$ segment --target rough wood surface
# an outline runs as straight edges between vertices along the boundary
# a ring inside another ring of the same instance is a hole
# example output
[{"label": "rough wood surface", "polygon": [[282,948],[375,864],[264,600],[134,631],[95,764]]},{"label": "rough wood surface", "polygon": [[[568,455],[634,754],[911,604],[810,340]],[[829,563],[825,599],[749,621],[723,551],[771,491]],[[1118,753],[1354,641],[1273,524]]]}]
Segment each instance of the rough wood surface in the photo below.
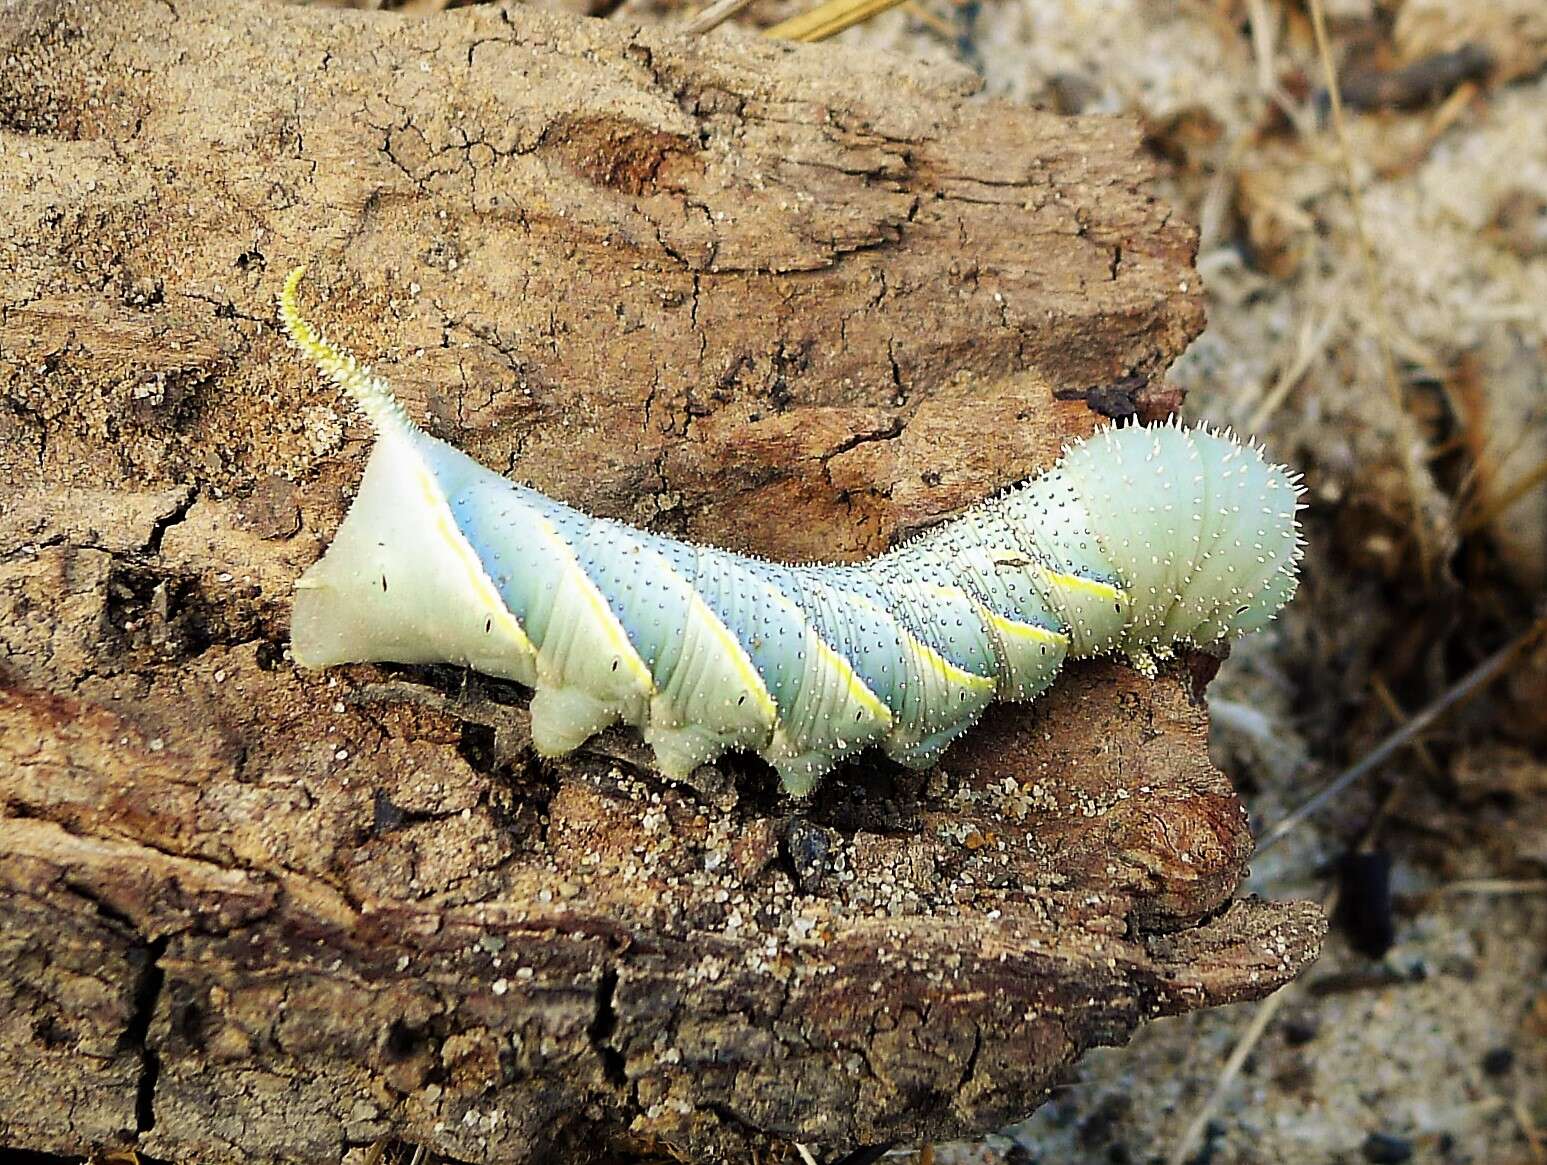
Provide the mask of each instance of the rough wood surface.
[{"label": "rough wood surface", "polygon": [[1118,120],[1057,118],[973,97],[970,78],[884,58],[718,37],[699,42],[521,9],[465,8],[432,21],[192,0],[107,4],[9,2],[0,13],[0,616],[0,1142],[67,1154],[122,1143],[173,1161],[324,1162],[391,1135],[466,1161],[570,1161],[659,1150],[701,1160],[806,1146],[828,1161],[856,1148],[985,1130],[1028,1111],[1085,1047],[1124,1040],[1142,1019],[1265,994],[1314,958],[1322,926],[1314,907],[1232,900],[1251,846],[1239,801],[1207,759],[1199,690],[1213,661],[1184,659],[1154,683],[1112,663],[1075,667],[1032,709],[1001,708],[926,777],[869,759],[842,772],[809,808],[780,801],[767,771],[732,760],[690,788],[651,777],[631,735],[615,732],[561,764],[530,756],[522,691],[447,669],[359,667],[302,675],[284,657],[290,586],[337,525],[364,459],[365,433],[276,339],[270,299],[291,263],[311,263],[314,313],[394,380],[415,413],[476,456],[590,510],[772,556],[859,557],[1038,468],[1100,412],[1162,415],[1176,403],[1158,378],[1201,323],[1190,231],[1151,197],[1136,127]]}]

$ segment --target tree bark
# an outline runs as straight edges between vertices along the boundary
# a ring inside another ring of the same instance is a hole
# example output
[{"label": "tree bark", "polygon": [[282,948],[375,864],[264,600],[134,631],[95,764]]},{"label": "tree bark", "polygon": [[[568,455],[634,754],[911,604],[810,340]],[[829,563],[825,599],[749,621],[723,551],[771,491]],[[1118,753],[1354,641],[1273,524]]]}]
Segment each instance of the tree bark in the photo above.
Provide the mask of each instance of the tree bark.
[{"label": "tree bark", "polygon": [[1215,661],[1185,657],[1152,682],[1113,662],[1073,666],[1034,707],[999,708],[927,776],[867,756],[795,806],[756,762],[730,758],[689,788],[654,777],[634,736],[615,731],[559,763],[530,754],[522,690],[450,669],[359,666],[302,674],[284,656],[291,585],[336,527],[363,463],[368,434],[279,342],[270,303],[288,266],[309,262],[311,313],[394,382],[414,414],[476,457],[595,513],[774,557],[859,558],[1040,468],[1105,414],[1162,417],[1178,403],[1159,378],[1202,321],[1190,231],[1153,197],[1136,127],[1121,120],[1059,118],[978,98],[967,75],[890,58],[717,35],[701,40],[514,8],[463,8],[430,20],[199,0],[0,4],[0,198],[10,226],[0,259],[0,940],[0,1143],[66,1154],[121,1145],[174,1161],[325,1162],[390,1135],[463,1161],[573,1161],[658,1151],[703,1160],[801,1144],[826,1161],[858,1148],[984,1131],[1027,1112],[1087,1046],[1125,1041],[1141,1019],[1265,995],[1315,958],[1323,923],[1312,905],[1232,901],[1252,845],[1239,800],[1208,762],[1201,690]]}]

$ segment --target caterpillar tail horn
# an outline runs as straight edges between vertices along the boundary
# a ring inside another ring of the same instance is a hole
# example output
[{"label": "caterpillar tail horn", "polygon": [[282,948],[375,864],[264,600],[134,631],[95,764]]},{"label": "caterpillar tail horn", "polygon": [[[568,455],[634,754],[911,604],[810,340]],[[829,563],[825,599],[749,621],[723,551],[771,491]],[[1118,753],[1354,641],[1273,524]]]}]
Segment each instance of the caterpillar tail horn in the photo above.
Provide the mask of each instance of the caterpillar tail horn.
[{"label": "caterpillar tail horn", "polygon": [[304,265],[293,268],[277,298],[279,316],[290,342],[350,396],[378,433],[401,428],[414,429],[414,424],[386,384],[351,354],[335,346],[302,316],[298,303],[298,287],[307,270]]}]

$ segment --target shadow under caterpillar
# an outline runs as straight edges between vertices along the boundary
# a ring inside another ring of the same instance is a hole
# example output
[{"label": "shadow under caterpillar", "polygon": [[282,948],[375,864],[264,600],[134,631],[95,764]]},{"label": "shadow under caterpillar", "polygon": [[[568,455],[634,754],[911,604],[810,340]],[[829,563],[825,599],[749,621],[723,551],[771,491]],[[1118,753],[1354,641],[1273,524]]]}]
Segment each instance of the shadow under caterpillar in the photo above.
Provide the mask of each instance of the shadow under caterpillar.
[{"label": "shadow under caterpillar", "polygon": [[1065,658],[1116,652],[1140,660],[1175,643],[1207,645],[1266,625],[1294,592],[1300,551],[1297,478],[1225,434],[1177,426],[1108,428],[1069,447],[1052,469],[861,565],[785,565],[687,543],[590,516],[510,481],[414,425],[383,381],[308,325],[297,307],[298,267],[278,297],[280,319],[293,343],[349,394],[375,428],[376,440],[357,496],[325,555],[298,580],[292,623],[292,657],[307,668],[366,661],[460,664],[534,688],[531,717],[534,745],[542,755],[562,755],[614,722],[634,724],[652,747],[661,773],[679,778],[728,749],[752,750],[774,766],[789,793],[805,796],[840,760],[873,743],[904,765],[926,767],[996,699],[1030,701],[1049,686]]}]

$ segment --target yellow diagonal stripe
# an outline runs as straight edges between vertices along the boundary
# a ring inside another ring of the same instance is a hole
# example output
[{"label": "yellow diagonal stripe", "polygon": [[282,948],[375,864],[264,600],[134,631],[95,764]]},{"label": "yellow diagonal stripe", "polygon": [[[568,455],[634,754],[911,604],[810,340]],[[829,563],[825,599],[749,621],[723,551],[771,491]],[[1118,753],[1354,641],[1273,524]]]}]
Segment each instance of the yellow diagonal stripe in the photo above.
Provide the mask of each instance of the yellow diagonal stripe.
[{"label": "yellow diagonal stripe", "polygon": [[742,644],[713,610],[664,557],[641,543],[641,553],[650,555],[661,570],[679,581],[688,595],[691,610],[705,620],[725,653],[733,659],[738,674],[744,683],[752,692],[759,707],[772,725],[777,729],[779,722],[779,713],[763,678],[757,670]]},{"label": "yellow diagonal stripe", "polygon": [[1125,597],[1125,593],[1119,588],[1112,585],[1073,574],[1055,571],[1044,567],[1040,571],[1052,584],[1062,589],[1084,592],[1091,595],[1116,601]]},{"label": "yellow diagonal stripe", "polygon": [[438,529],[445,542],[453,549],[467,573],[470,587],[491,614],[494,624],[523,650],[536,656],[536,651],[517,618],[510,611],[475,551],[453,519],[444,492],[431,474],[421,467],[418,478],[421,490],[437,516]]},{"label": "yellow diagonal stripe", "polygon": [[[881,612],[891,619],[903,645],[915,651],[946,683],[971,690],[986,691],[997,687],[994,678],[980,676],[954,664],[935,649],[915,637],[900,619],[862,594],[845,592],[854,600],[875,611]],[[935,589],[957,593],[954,589],[940,587]]]},{"label": "yellow diagonal stripe", "polygon": [[789,611],[794,613],[803,626],[808,629],[817,646],[817,651],[822,662],[836,671],[845,684],[851,698],[889,726],[892,722],[892,712],[858,676],[848,662],[821,638],[814,624],[802,609],[775,587],[769,587],[769,594]]},{"label": "yellow diagonal stripe", "polygon": [[1019,639],[1042,645],[1058,647],[1066,649],[1069,641],[1068,636],[1053,630],[1011,619],[996,613],[980,604],[979,608],[983,617],[998,633],[1007,638]]},{"label": "yellow diagonal stripe", "polygon": [[531,513],[533,527],[548,541],[564,564],[568,575],[588,604],[614,653],[622,659],[647,693],[653,696],[657,691],[653,676],[599,590],[582,568],[572,549],[555,528],[541,514]]}]

